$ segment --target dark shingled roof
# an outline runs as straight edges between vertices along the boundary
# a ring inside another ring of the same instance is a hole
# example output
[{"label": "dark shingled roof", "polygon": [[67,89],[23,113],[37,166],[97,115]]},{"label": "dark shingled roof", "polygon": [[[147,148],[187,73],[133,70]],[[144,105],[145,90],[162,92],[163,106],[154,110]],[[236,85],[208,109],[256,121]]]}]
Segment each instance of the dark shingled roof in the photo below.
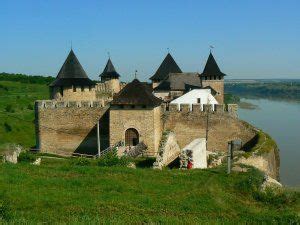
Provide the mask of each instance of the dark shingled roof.
[{"label": "dark shingled roof", "polygon": [[201,88],[202,87],[200,78],[198,73],[170,73],[167,79],[162,82],[155,88],[154,87],[154,91],[187,91],[191,89]]},{"label": "dark shingled roof", "polygon": [[120,76],[116,71],[113,64],[112,65],[112,61],[109,59],[111,58],[109,58],[105,67],[103,71],[99,76],[102,78],[119,78]]},{"label": "dark shingled roof", "polygon": [[201,76],[226,76],[226,74],[222,73],[219,68],[212,54],[213,53],[210,53],[205,66],[203,73],[202,72]]},{"label": "dark shingled roof", "polygon": [[179,67],[169,52],[167,55],[156,72],[150,79],[150,80],[155,81],[160,81],[164,80],[168,77],[169,73],[182,73],[181,69]]},{"label": "dark shingled roof", "polygon": [[95,83],[89,79],[87,75],[81,65],[73,51],[72,49],[60,70],[56,78],[49,86],[64,86],[81,85],[86,86],[95,85]]},{"label": "dark shingled roof", "polygon": [[134,79],[131,83],[128,83],[116,96],[115,94],[113,101],[110,103],[113,105],[143,105],[150,106],[154,107],[160,105],[163,101],[156,97],[152,94],[147,86],[139,81],[138,79]]}]

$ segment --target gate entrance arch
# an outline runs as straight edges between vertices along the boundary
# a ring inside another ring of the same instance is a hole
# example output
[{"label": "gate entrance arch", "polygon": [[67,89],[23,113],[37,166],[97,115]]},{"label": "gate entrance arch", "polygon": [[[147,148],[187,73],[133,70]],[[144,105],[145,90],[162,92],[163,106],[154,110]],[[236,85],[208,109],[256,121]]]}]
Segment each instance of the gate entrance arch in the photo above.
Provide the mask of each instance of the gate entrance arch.
[{"label": "gate entrance arch", "polygon": [[130,128],[125,131],[125,145],[128,146],[136,146],[139,142],[139,134],[137,130],[133,128]]}]

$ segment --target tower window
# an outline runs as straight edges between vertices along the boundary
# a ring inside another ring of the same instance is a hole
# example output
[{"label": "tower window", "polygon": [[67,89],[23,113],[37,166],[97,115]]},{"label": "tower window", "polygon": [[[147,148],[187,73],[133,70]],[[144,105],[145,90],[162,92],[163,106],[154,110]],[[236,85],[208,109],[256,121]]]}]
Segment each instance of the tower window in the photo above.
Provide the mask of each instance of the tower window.
[{"label": "tower window", "polygon": [[81,90],[83,93],[84,89],[84,86],[81,86]]},{"label": "tower window", "polygon": [[215,75],[214,78],[215,81],[217,79]]},{"label": "tower window", "polygon": [[131,108],[135,108],[135,105],[131,105]]},{"label": "tower window", "polygon": [[221,80],[221,76],[219,76],[218,79]]},{"label": "tower window", "polygon": [[60,94],[62,98],[63,96],[63,87],[60,87]]},{"label": "tower window", "polygon": [[76,92],[76,86],[73,86],[73,92]]},{"label": "tower window", "polygon": [[205,76],[205,80],[207,80],[207,76]]}]

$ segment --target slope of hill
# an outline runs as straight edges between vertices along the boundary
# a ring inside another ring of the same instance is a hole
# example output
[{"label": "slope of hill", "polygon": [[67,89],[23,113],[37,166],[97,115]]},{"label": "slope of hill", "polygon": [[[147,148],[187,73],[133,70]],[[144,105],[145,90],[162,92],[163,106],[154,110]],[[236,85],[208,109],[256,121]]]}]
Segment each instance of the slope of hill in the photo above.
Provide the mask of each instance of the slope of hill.
[{"label": "slope of hill", "polygon": [[227,176],[225,167],[203,170],[165,170],[161,171],[151,169],[111,167],[105,168],[94,165],[95,161],[85,166],[75,166],[70,159],[56,159],[44,158],[40,166],[21,163],[14,165],[0,163],[0,190],[6,192],[0,196],[0,202],[6,202],[6,220],[12,223],[63,223],[72,224],[77,223],[88,224],[110,223],[117,224],[140,223],[186,223],[193,224],[200,223],[213,224],[217,223],[230,224],[261,223],[265,224],[276,223],[299,223],[299,193],[284,193],[276,196],[271,193],[264,195],[257,191],[263,177],[257,170],[251,169],[246,173],[233,173]]}]

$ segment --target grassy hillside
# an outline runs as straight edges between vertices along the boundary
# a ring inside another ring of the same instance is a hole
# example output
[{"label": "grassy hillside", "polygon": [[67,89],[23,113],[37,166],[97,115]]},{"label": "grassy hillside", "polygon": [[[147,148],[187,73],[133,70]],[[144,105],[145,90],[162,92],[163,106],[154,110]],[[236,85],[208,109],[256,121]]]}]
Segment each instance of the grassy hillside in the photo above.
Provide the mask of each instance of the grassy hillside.
[{"label": "grassy hillside", "polygon": [[5,146],[9,143],[15,143],[20,144],[26,147],[34,146],[35,142],[34,123],[34,101],[38,99],[45,99],[49,98],[49,93],[48,88],[46,84],[40,84],[24,83],[16,81],[0,81],[0,148],[0,152],[5,149]]},{"label": "grassy hillside", "polygon": [[238,224],[248,222],[261,222],[270,223],[275,221],[285,223],[292,221],[299,221],[299,194],[288,198],[283,196],[267,198],[257,194],[256,190],[262,180],[262,175],[257,171],[253,169],[246,173],[234,173],[227,176],[225,167],[203,170],[167,170],[159,171],[151,169],[135,169],[114,167],[106,168],[94,165],[86,166],[76,166],[71,164],[69,159],[43,159],[42,166],[35,166],[23,163],[15,165],[0,163],[0,188],[2,192],[2,202],[6,202],[7,221],[10,217],[10,222],[51,223],[57,222],[72,223],[99,223],[106,222],[123,224],[128,223],[188,223],[192,224],[200,222]]}]

